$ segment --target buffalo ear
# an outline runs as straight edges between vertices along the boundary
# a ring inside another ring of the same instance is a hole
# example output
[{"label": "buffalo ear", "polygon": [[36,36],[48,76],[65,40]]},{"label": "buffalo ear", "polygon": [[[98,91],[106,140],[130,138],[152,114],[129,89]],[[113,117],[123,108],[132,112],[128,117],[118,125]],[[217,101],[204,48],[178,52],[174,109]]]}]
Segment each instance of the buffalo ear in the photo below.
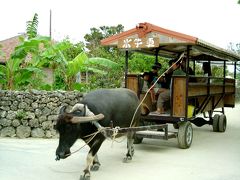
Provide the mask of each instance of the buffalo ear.
[{"label": "buffalo ear", "polygon": [[64,114],[66,111],[66,106],[62,106],[60,109],[60,114]]}]

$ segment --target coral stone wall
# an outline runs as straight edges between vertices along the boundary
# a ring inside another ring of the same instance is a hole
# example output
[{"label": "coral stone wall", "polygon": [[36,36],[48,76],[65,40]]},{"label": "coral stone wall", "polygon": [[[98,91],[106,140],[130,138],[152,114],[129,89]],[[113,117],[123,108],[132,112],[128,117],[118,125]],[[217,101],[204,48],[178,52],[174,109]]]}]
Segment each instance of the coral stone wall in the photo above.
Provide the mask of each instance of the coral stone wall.
[{"label": "coral stone wall", "polygon": [[62,91],[41,91],[33,90],[25,92],[26,91],[6,91],[0,90],[0,137],[14,137],[25,138],[29,137],[44,138],[48,138],[55,137],[56,133],[52,126],[57,118],[61,106],[66,105],[70,107],[80,101],[83,95],[82,93],[75,91],[68,92]]}]

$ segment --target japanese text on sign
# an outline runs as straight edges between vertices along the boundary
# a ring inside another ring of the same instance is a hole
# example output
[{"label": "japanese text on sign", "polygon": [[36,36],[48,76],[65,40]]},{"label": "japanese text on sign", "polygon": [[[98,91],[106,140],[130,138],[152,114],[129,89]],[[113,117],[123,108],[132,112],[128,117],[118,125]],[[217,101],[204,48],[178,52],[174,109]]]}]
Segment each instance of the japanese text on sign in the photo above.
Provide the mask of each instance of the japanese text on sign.
[{"label": "japanese text on sign", "polygon": [[143,48],[149,48],[158,47],[159,45],[159,39],[157,38],[129,38],[125,39],[119,40],[118,44],[118,48],[130,49]]}]

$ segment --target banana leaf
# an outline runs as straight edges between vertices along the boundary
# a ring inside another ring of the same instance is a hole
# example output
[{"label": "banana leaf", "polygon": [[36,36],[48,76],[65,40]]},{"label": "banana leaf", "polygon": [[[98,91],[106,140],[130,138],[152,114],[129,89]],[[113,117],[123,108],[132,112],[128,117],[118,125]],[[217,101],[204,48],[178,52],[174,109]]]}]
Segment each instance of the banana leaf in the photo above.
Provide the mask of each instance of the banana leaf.
[{"label": "banana leaf", "polygon": [[38,52],[40,43],[43,43],[45,47],[49,46],[50,40],[50,39],[51,38],[42,36],[38,36],[35,38],[31,38],[33,39],[23,41],[19,46],[17,46],[11,56],[13,58],[17,58],[21,59],[25,58],[28,52]]},{"label": "banana leaf", "polygon": [[118,68],[120,65],[117,63],[105,58],[96,57],[94,58],[89,58],[87,62],[87,64],[92,65],[100,65],[100,66],[112,69],[113,68]]},{"label": "banana leaf", "polygon": [[78,72],[83,70],[85,62],[86,62],[88,58],[85,52],[82,52],[71,61],[68,61],[67,68],[67,74],[70,75],[74,75],[78,73]]}]

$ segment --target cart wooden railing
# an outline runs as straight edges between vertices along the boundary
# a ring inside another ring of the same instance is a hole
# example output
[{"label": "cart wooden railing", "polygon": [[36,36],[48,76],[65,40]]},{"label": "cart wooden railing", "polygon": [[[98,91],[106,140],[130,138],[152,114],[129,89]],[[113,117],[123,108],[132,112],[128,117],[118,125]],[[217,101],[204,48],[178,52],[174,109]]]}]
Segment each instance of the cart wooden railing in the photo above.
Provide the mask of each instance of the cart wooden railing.
[{"label": "cart wooden railing", "polygon": [[[227,78],[216,78],[196,77],[195,75],[196,82],[188,82],[189,77],[183,76],[173,76],[172,80],[171,99],[171,111],[170,115],[174,117],[187,117],[189,108],[188,109],[188,105],[194,106],[195,110],[195,114],[202,113],[207,111],[211,111],[217,108],[226,107],[234,107],[235,101],[235,79]],[[135,74],[131,74],[128,76],[127,87],[135,92],[141,100],[145,94],[141,90],[141,84],[142,84],[140,76]],[[145,99],[144,103],[148,105],[150,112],[154,109],[152,106],[150,95],[147,95],[146,99]],[[205,78],[206,80],[204,83],[200,81]]]}]

